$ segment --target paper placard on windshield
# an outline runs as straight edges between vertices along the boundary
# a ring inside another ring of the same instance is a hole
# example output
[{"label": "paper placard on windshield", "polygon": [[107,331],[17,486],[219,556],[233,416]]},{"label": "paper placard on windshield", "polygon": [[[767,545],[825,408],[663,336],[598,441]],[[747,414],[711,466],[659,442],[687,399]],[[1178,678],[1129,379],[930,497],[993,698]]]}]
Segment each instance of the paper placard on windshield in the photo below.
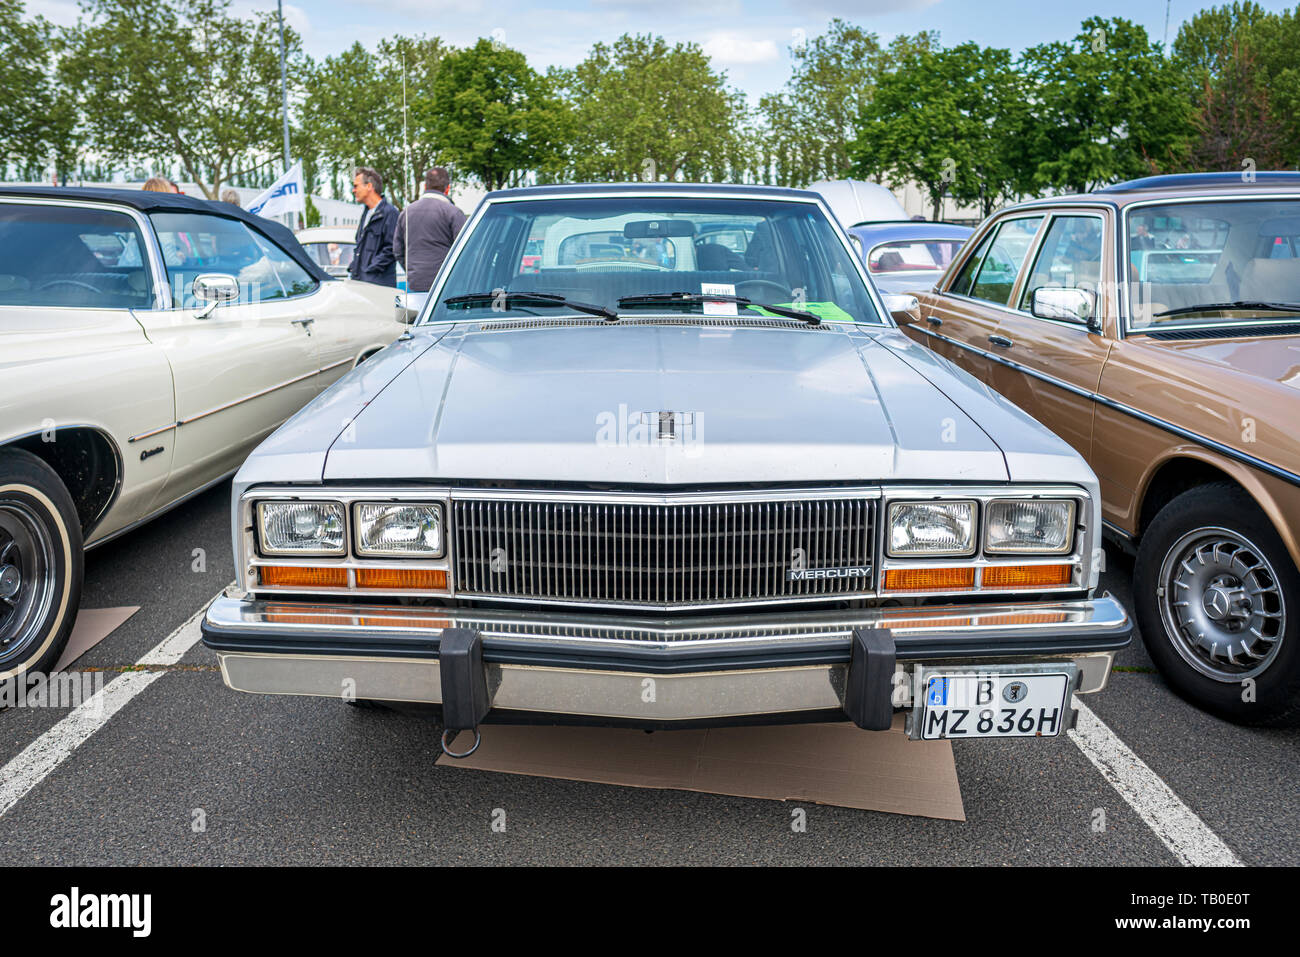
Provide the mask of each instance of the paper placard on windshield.
[{"label": "paper placard on windshield", "polygon": [[[708,316],[738,316],[737,303],[721,301],[704,301],[702,305],[702,314]],[[723,283],[701,283],[701,294],[706,295],[710,294],[728,296],[735,296],[735,285]]]}]

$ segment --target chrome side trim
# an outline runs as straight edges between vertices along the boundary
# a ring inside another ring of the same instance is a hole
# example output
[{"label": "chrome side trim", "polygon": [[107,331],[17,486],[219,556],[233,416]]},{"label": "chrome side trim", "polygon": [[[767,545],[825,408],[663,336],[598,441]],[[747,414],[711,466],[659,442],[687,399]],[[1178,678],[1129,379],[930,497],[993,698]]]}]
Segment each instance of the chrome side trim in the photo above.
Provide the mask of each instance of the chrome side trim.
[{"label": "chrome side trim", "polygon": [[1119,402],[1097,392],[1085,389],[974,346],[929,330],[913,322],[910,327],[928,335],[1059,388],[1128,415],[1175,435],[1204,446],[1211,450],[1296,486],[1300,486],[1300,475],[1182,427]]},{"label": "chrome side trim", "polygon": [[128,443],[132,443],[175,429],[179,423],[169,423],[169,424],[141,433],[132,436],[127,439]]},{"label": "chrome side trim", "polygon": [[182,426],[194,422],[248,401],[265,396],[271,393],[314,377],[320,373],[321,369],[315,369],[309,372],[243,397],[179,420],[175,425]]}]

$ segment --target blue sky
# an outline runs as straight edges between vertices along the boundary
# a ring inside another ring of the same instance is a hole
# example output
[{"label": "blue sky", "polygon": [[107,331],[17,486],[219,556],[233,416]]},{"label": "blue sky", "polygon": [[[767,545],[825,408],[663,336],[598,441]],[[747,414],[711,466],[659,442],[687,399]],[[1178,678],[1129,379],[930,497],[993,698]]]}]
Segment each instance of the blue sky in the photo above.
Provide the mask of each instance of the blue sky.
[{"label": "blue sky", "polygon": [[[500,29],[505,43],[524,52],[534,68],[575,65],[596,40],[612,41],[624,32],[662,34],[669,42],[692,41],[704,47],[720,70],[755,102],[760,94],[779,89],[789,73],[788,47],[797,36],[816,37],[836,15],[878,33],[883,39],[924,29],[938,30],[945,46],[967,41],[1019,50],[1038,43],[1073,37],[1083,19],[1090,16],[1124,16],[1145,26],[1155,41],[1164,37],[1166,0],[1090,0],[1076,5],[1045,0],[296,0],[286,5],[288,18],[303,35],[306,52],[318,57],[341,51],[358,39],[367,46],[388,35],[423,32],[462,46]],[[27,0],[28,9],[63,23],[76,21],[76,0]],[[1213,3],[1175,0],[1170,4],[1169,35],[1171,42],[1181,22]],[[275,0],[234,0],[234,10],[275,9]],[[1263,1],[1264,8],[1278,11],[1292,7],[1291,3]]]}]

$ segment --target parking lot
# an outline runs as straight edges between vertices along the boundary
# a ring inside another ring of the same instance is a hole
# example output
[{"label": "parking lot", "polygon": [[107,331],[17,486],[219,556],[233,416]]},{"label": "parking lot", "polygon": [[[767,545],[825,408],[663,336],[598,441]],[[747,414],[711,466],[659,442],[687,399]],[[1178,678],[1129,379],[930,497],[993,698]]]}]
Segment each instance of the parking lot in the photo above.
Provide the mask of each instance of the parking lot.
[{"label": "parking lot", "polygon": [[[1086,740],[958,742],[953,747],[968,821],[961,823],[821,806],[807,807],[807,831],[791,830],[791,804],[676,791],[660,791],[435,767],[440,727],[415,715],[359,710],[323,699],[240,695],[223,687],[214,655],[198,642],[195,623],[177,632],[233,578],[226,483],[150,524],[88,554],[83,608],[140,605],[140,610],[76,665],[105,670],[106,712],[86,727],[65,720],[67,710],[24,707],[0,712],[0,862],[12,864],[380,864],[477,863],[1164,865],[1199,862],[1296,864],[1300,731],[1238,728],[1196,710],[1169,692],[1138,642],[1119,655],[1108,689],[1084,702],[1100,722]],[[1102,586],[1128,602],[1129,560],[1111,549]],[[1084,750],[1118,761],[1122,795]],[[1149,775],[1122,759],[1124,744],[1151,770]],[[492,828],[502,809],[506,830]],[[204,572],[193,570],[201,548]]]}]

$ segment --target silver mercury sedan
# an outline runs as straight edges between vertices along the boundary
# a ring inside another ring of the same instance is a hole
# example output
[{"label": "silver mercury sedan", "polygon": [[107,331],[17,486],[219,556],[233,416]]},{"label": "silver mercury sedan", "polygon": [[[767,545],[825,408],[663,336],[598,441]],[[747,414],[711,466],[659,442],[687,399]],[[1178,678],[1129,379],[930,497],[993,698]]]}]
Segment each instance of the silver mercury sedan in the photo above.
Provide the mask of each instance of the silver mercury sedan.
[{"label": "silver mercury sedan", "polygon": [[847,720],[872,731],[904,726],[912,739],[1056,736],[1073,724],[1072,695],[1100,691],[1133,628],[1119,603],[1096,592],[1101,556],[1098,480],[1077,452],[1000,396],[900,333],[892,315],[916,310],[912,297],[880,297],[817,193],[765,187],[634,184],[527,188],[490,193],[461,234],[411,332],[336,383],[260,445],[235,477],[232,506],[238,585],[208,609],[202,631],[233,690],[435,705],[444,723],[443,749],[478,741],[478,727],[491,721],[620,724],[649,728]]}]

